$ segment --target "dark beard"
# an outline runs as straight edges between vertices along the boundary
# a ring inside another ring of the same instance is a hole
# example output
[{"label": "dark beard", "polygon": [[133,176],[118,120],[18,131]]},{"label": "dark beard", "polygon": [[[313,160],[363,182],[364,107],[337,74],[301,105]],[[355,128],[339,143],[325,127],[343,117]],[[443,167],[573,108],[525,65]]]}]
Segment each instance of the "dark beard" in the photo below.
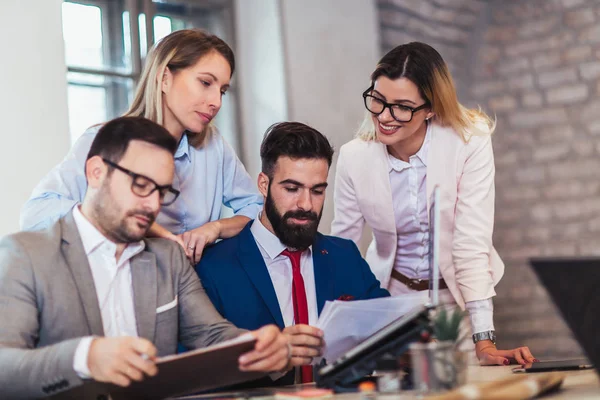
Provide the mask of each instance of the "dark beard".
[{"label": "dark beard", "polygon": [[[275,234],[281,242],[287,247],[296,250],[304,250],[313,244],[316,235],[318,230],[318,226],[322,215],[322,209],[319,215],[313,212],[300,210],[287,212],[282,216],[277,209],[270,194],[270,186],[265,203],[265,213],[273,229]],[[304,225],[299,225],[288,222],[290,218],[306,219],[312,221]]]}]

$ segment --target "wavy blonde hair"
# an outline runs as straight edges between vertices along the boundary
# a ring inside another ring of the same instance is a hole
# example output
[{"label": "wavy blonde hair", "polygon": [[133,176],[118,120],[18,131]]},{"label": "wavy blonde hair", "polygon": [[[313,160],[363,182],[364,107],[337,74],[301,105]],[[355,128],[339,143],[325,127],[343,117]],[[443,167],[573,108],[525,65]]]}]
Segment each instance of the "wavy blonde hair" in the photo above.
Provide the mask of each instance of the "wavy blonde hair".
[{"label": "wavy blonde hair", "polygon": [[[140,78],[132,104],[124,116],[141,116],[151,120],[161,125],[164,123],[162,93],[162,78],[167,67],[173,74],[179,70],[193,66],[201,58],[213,52],[219,53],[226,59],[230,66],[232,76],[235,68],[235,60],[233,51],[222,39],[201,29],[184,29],[172,33],[160,40],[148,53],[143,71]],[[202,132],[186,132],[190,144],[197,148],[202,146],[206,137],[217,130],[211,122]]]},{"label": "wavy blonde hair", "polygon": [[[447,66],[440,54],[432,47],[424,43],[418,42],[411,42],[397,47],[388,52],[379,62],[375,70],[371,75],[371,86],[381,75],[393,80],[404,77],[413,82],[417,87],[423,99],[431,105],[431,109],[435,113],[434,120],[443,126],[449,126],[457,132],[466,143],[472,135],[489,135],[493,133],[496,125],[495,120],[492,119],[479,108],[473,109],[465,108],[458,100],[454,83]],[[372,118],[372,114],[367,111],[357,134],[358,137],[364,140],[376,140],[376,133]]]}]

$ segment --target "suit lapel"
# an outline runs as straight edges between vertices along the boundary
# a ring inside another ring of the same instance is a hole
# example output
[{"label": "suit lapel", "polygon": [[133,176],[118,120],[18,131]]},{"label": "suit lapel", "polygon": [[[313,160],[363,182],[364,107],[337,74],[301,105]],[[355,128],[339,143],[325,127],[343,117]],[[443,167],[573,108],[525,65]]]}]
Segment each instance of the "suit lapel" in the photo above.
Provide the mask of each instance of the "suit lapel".
[{"label": "suit lapel", "polygon": [[283,319],[280,308],[272,282],[261,253],[250,230],[251,222],[249,222],[239,235],[239,246],[238,259],[240,264],[247,274],[250,280],[265,303],[273,318],[276,323],[281,329],[285,328]]},{"label": "suit lapel", "polygon": [[334,292],[334,280],[331,275],[332,275],[333,261],[332,257],[324,246],[323,234],[318,233],[312,248],[313,252],[313,264],[317,302],[318,315],[320,315],[326,301],[329,300],[333,300]]},{"label": "suit lapel", "polygon": [[432,128],[430,134],[431,135],[427,158],[427,176],[426,181],[427,203],[428,216],[431,208],[431,196],[434,188],[437,183],[442,181],[440,178],[441,172],[438,166],[441,160],[447,159],[448,148],[444,148],[444,146],[440,139],[440,135],[435,133],[436,125],[432,123]]},{"label": "suit lapel", "polygon": [[155,333],[156,321],[157,295],[157,268],[155,255],[146,251],[144,251],[138,255],[133,257],[130,261],[132,280],[134,305],[138,335],[153,342]]},{"label": "suit lapel", "polygon": [[62,251],[75,282],[81,304],[82,304],[87,321],[89,330],[92,335],[104,336],[103,324],[94,281],[91,271],[87,256],[85,252],[81,238],[73,217],[71,212],[61,219],[62,237]]},{"label": "suit lapel", "polygon": [[370,142],[369,145],[373,147],[374,155],[371,159],[373,164],[372,169],[366,172],[365,181],[371,183],[371,188],[369,195],[379,198],[376,201],[377,207],[372,211],[377,222],[377,229],[385,232],[396,233],[395,218],[391,188],[389,174],[389,169],[388,154],[386,146],[379,142]]}]

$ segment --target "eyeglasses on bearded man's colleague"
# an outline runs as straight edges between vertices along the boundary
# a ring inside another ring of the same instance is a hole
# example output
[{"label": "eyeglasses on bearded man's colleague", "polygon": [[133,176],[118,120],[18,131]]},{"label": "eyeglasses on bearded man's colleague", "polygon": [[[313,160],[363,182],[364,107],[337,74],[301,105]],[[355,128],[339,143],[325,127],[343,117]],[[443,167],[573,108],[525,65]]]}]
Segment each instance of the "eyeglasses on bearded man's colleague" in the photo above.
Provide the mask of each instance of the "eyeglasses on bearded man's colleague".
[{"label": "eyeglasses on bearded man's colleague", "polygon": [[[243,335],[251,335],[257,339],[254,348],[240,357],[235,366],[243,371],[284,373],[291,368],[291,350],[288,337],[273,325],[259,327],[251,332],[234,326],[216,311],[181,247],[173,241],[162,238],[147,238],[147,234],[167,197],[174,179],[176,140],[165,128],[143,117],[121,117],[104,124],[91,144],[84,168],[87,187],[83,201],[47,229],[36,232],[21,232],[3,237],[0,241],[0,318],[3,322],[0,332],[0,399],[46,398],[79,387],[89,380],[124,386],[157,374],[156,358],[176,353],[178,341],[193,349],[201,348]],[[135,183],[145,183],[144,189]]]},{"label": "eyeglasses on bearded man's colleague", "polygon": [[428,301],[429,214],[431,194],[435,185],[441,188],[440,300],[448,307],[459,306],[469,311],[469,321],[462,325],[471,332],[477,355],[481,364],[506,364],[513,360],[521,364],[533,361],[534,357],[527,347],[505,350],[496,349],[493,316],[494,288],[504,274],[504,265],[492,243],[494,216],[494,179],[495,171],[491,136],[496,124],[481,110],[465,108],[458,100],[454,84],[446,63],[434,48],[424,43],[414,42],[397,46],[381,58],[370,77],[370,84],[362,96],[366,110],[363,123],[354,140],[342,146],[338,160],[334,190],[334,218],[331,229],[332,234],[359,242],[365,224],[372,228],[373,236],[366,254],[367,261],[379,281],[394,295],[413,293],[421,296],[420,302]]}]

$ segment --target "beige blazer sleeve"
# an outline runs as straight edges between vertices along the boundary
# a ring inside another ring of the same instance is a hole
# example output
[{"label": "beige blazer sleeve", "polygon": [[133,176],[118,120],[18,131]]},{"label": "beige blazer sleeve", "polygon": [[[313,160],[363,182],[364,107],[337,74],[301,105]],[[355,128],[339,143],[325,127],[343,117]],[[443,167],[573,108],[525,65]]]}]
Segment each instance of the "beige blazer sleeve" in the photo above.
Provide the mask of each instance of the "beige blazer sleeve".
[{"label": "beige blazer sleeve", "polygon": [[473,137],[467,147],[471,147],[468,152],[457,188],[454,230],[454,239],[452,243],[452,253],[454,264],[456,282],[465,302],[486,299],[495,296],[493,271],[490,264],[491,252],[495,252],[492,245],[492,238],[494,222],[494,205],[495,193],[494,178],[495,174],[494,159],[491,140],[491,135],[486,137]]}]

